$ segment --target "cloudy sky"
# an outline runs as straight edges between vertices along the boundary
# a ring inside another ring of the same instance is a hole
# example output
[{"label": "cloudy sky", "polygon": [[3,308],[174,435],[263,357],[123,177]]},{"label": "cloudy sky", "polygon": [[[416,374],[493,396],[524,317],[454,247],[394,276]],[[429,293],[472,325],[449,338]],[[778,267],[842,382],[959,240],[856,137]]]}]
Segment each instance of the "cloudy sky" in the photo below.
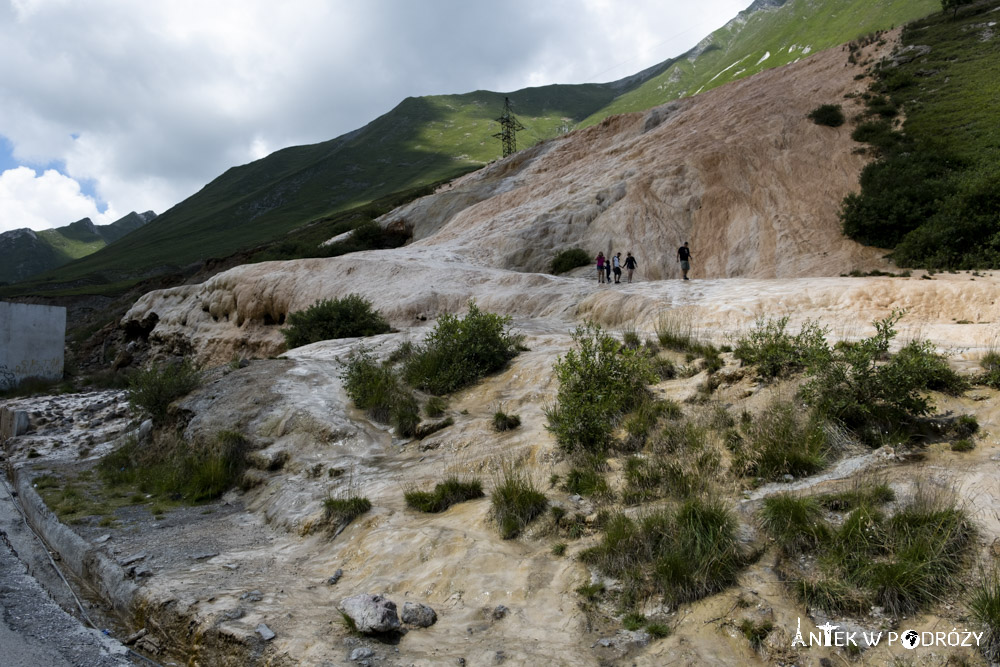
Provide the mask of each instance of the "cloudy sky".
[{"label": "cloudy sky", "polygon": [[751,4],[749,0],[399,0],[0,0],[0,229],[58,227],[86,216],[103,225],[133,210],[163,212],[232,166],[244,164],[284,147],[325,141],[362,126],[409,96],[462,93],[482,88],[506,93],[532,85],[613,81],[682,53]]}]

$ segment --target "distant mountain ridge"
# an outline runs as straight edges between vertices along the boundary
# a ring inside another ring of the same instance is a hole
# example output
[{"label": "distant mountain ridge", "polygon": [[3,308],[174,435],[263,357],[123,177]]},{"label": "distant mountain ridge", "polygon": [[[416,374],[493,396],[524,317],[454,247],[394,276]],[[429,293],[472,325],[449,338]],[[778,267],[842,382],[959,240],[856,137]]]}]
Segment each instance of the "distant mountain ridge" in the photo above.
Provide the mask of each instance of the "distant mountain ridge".
[{"label": "distant mountain ridge", "polygon": [[133,211],[116,221],[107,225],[95,225],[90,218],[84,218],[63,227],[39,231],[23,228],[0,233],[0,282],[12,283],[22,281],[35,275],[58,267],[97,251],[120,239],[129,233],[149,223],[157,217],[153,211],[138,213]]},{"label": "distant mountain ridge", "polygon": [[295,228],[393,193],[454,177],[498,159],[501,145],[494,137],[505,97],[510,97],[514,111],[526,129],[517,135],[517,147],[523,148],[599,122],[612,115],[643,110],[801,59],[818,51],[940,10],[940,0],[758,0],[686,53],[611,83],[543,86],[505,93],[487,91],[409,98],[360,129],[322,143],[285,148],[252,163],[231,168],[196,193],[118,243],[34,279],[20,288],[22,293],[40,293],[137,281],[140,277],[163,273],[277,240]]}]

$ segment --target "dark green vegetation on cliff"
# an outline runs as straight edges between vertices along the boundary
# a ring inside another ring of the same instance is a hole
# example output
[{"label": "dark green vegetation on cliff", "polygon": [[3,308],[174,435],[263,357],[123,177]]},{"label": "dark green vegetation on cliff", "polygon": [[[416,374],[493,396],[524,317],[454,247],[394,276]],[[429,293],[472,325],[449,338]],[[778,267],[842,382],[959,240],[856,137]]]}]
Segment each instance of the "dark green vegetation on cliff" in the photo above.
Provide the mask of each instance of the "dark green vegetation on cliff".
[{"label": "dark green vegetation on cliff", "polygon": [[324,143],[286,148],[258,161],[230,169],[202,189],[120,243],[1,294],[5,296],[46,293],[120,293],[144,277],[180,271],[211,258],[223,258],[270,244],[285,245],[290,231],[299,236],[309,226],[384,197],[454,177],[498,158],[500,145],[493,137],[505,95],[510,97],[526,129],[517,136],[520,149],[618,113],[639,111],[795,60],[875,30],[890,27],[939,9],[937,0],[760,0],[684,55],[615,82],[598,84],[552,85],[507,93],[483,92],[410,98],[364,127]]},{"label": "dark green vegetation on cliff", "polygon": [[[1000,100],[995,82],[1000,78],[1000,37],[994,33],[1000,2],[980,2],[956,12],[939,13],[906,26],[899,65],[879,67],[867,101],[870,112],[855,128],[854,137],[869,144],[878,157],[861,175],[861,193],[847,197],[841,212],[845,233],[863,243],[894,249],[892,257],[899,266],[956,269],[993,268],[1000,266]],[[895,120],[900,113],[906,116],[900,127]]]}]

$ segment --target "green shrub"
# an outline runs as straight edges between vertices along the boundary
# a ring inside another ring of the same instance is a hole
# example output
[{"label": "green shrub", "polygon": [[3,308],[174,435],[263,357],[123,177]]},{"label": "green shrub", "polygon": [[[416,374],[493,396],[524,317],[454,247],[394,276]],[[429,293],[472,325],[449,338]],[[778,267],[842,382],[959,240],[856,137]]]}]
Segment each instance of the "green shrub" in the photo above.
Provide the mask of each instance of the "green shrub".
[{"label": "green shrub", "polygon": [[[939,154],[905,153],[885,158],[866,165],[860,176],[860,192],[850,194],[842,201],[840,216],[844,233],[849,237],[861,243],[887,248],[894,248],[912,231],[926,223],[938,210],[941,199],[949,196],[955,189],[946,176],[953,161]],[[894,254],[898,266],[918,266],[922,264],[903,261]]]},{"label": "green shrub", "polygon": [[768,379],[778,377],[804,368],[809,365],[829,356],[830,352],[825,339],[827,330],[812,322],[805,323],[796,336],[786,332],[788,317],[783,317],[776,319],[759,319],[751,331],[739,339],[733,352],[734,356],[744,364],[754,366],[762,378]]},{"label": "green shrub", "polygon": [[[401,390],[393,396],[395,397],[390,407],[390,417],[389,422],[399,436],[410,437],[416,434],[420,423],[419,405],[417,400],[411,393]],[[454,422],[446,420],[440,424],[442,428]]]},{"label": "green shrub", "polygon": [[637,351],[625,349],[612,337],[603,332],[598,325],[589,324],[577,329],[573,336],[577,347],[558,359],[554,367],[559,386],[556,405],[547,409],[548,429],[553,432],[559,445],[567,450],[602,451],[611,443],[612,433],[624,415],[645,401],[648,392],[647,385],[655,381],[646,357]]},{"label": "green shrub", "polygon": [[1000,573],[994,568],[988,571],[981,572],[979,578],[973,586],[968,602],[972,617],[980,629],[985,633],[984,640],[979,647],[983,655],[991,664],[1000,661]]},{"label": "green shrub", "polygon": [[371,302],[357,294],[352,294],[341,298],[321,300],[304,310],[289,314],[287,320],[287,328],[281,330],[289,349],[328,339],[371,336],[388,332],[390,328],[389,324],[379,312],[374,310]]},{"label": "green shrub", "polygon": [[551,265],[551,273],[557,275],[564,273],[579,267],[589,265],[591,261],[590,254],[583,250],[578,248],[560,251],[553,259]]},{"label": "green shrub", "polygon": [[625,446],[630,450],[638,450],[645,444],[649,436],[661,419],[678,419],[681,415],[681,408],[676,402],[667,400],[658,400],[650,398],[641,402],[634,410],[624,417],[623,426],[627,435]]},{"label": "green shrub", "polygon": [[416,347],[412,355],[404,363],[404,377],[414,387],[439,395],[455,391],[501,369],[519,353],[522,337],[511,333],[508,329],[512,318],[482,311],[471,301],[466,318],[459,318],[447,313],[440,317],[434,329],[425,339],[423,345]]},{"label": "green shrub", "polygon": [[745,436],[737,445],[733,455],[732,467],[739,474],[746,476],[755,476],[772,481],[788,474],[798,477],[814,474],[826,467],[829,444],[822,422],[815,416],[810,416],[805,419],[798,418],[796,406],[790,403],[775,402],[759,414],[753,422],[743,427]]},{"label": "green shrub", "polygon": [[911,342],[902,354],[889,355],[889,347],[897,332],[894,327],[902,316],[902,311],[894,311],[891,315],[874,323],[876,335],[854,343],[836,346],[832,355],[807,369],[809,380],[802,389],[802,397],[825,418],[841,423],[869,442],[878,443],[882,433],[910,427],[916,419],[930,413],[931,401],[923,392],[932,386],[948,387],[957,391],[962,381],[949,377],[950,372],[933,353],[928,343]]},{"label": "green shrub", "polygon": [[491,496],[492,516],[498,527],[503,540],[516,537],[536,518],[546,511],[549,503],[544,494],[538,490],[527,472],[521,467],[510,464],[503,464],[497,474]]},{"label": "green shrub", "polygon": [[818,125],[833,127],[838,127],[844,124],[845,120],[841,105],[837,104],[825,104],[818,107],[808,114],[809,118]]},{"label": "green shrub", "polygon": [[391,424],[401,436],[408,437],[414,435],[420,420],[418,402],[409,390],[401,383],[399,378],[389,363],[379,363],[374,357],[371,351],[363,347],[352,352],[340,376],[346,393],[358,408],[366,411],[371,418],[379,422]]},{"label": "green shrub", "polygon": [[978,380],[981,383],[996,389],[1000,388],[1000,352],[992,349],[983,356],[980,361],[980,365],[984,372]]},{"label": "green shrub", "polygon": [[169,404],[196,389],[201,383],[201,374],[190,361],[185,360],[179,363],[161,365],[157,364],[136,372],[130,378],[128,388],[129,401],[132,408],[141,411],[153,419],[154,423],[161,424],[166,420]]},{"label": "green shrub", "polygon": [[945,358],[936,352],[933,344],[928,341],[913,340],[900,349],[894,356],[887,371],[891,369],[890,381],[901,384],[912,384],[923,390],[933,390],[956,396],[961,394],[969,388],[969,382],[950,367]]},{"label": "green shrub", "polygon": [[443,482],[436,484],[434,490],[430,492],[415,490],[408,491],[403,495],[408,506],[419,511],[433,513],[443,512],[454,504],[483,497],[482,482],[477,479],[463,480],[452,475]]},{"label": "green shrub", "polygon": [[888,120],[883,118],[866,120],[857,125],[850,136],[859,143],[867,143],[872,146],[881,154],[886,154],[899,147],[903,140],[903,134],[893,129],[892,123]]}]

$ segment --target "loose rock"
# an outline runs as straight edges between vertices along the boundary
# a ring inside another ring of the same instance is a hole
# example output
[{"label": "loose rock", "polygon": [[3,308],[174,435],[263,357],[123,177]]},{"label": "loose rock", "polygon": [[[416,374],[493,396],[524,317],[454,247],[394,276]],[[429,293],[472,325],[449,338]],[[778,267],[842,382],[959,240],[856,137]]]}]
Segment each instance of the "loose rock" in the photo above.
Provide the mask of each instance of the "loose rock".
[{"label": "loose rock", "polygon": [[397,630],[402,626],[397,614],[397,608],[394,602],[380,595],[372,594],[361,594],[345,598],[341,602],[341,609],[354,623],[357,630],[363,633],[372,633],[389,632]]},{"label": "loose rock", "polygon": [[437,615],[434,609],[426,605],[407,601],[403,605],[401,617],[403,622],[420,627],[428,627],[434,624],[437,620]]}]

